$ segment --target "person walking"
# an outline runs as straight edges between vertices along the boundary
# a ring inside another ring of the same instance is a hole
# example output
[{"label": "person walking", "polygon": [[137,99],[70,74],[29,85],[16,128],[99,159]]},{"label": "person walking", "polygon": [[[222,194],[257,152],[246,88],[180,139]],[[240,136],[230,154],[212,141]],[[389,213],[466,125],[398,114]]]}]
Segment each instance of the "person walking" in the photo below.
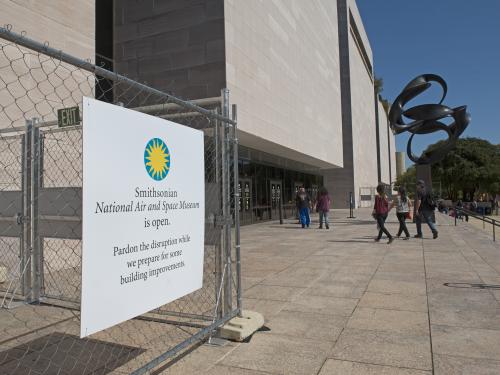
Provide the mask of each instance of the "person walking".
[{"label": "person walking", "polygon": [[299,191],[296,198],[296,202],[298,209],[299,207],[299,212],[300,222],[302,226],[302,228],[306,228],[305,227],[309,228],[310,222],[310,217],[309,213],[310,205],[310,198],[306,191],[304,187],[300,187]]},{"label": "person walking", "polygon": [[316,209],[319,214],[319,229],[323,229],[323,223],[325,224],[325,228],[329,230],[329,219],[328,215],[330,209],[331,201],[330,197],[326,188],[323,187],[318,191],[316,205]]},{"label": "person walking", "polygon": [[457,202],[456,207],[456,218],[463,221],[463,211],[462,211],[464,207],[462,200],[459,199]]},{"label": "person walking", "polygon": [[417,181],[417,195],[415,199],[415,217],[417,233],[414,237],[417,238],[422,238],[422,221],[425,221],[427,223],[433,234],[434,239],[438,238],[438,232],[432,220],[432,215],[435,208],[435,204],[432,198],[431,193],[425,186],[425,182],[422,180]]},{"label": "person walking", "polygon": [[397,237],[400,237],[403,232],[406,234],[404,240],[409,240],[410,236],[408,229],[406,225],[406,220],[409,215],[411,206],[410,199],[407,197],[406,190],[402,185],[398,189],[398,195],[397,200],[392,203],[390,209],[396,206],[396,215],[398,219],[399,223],[399,228],[397,233]]},{"label": "person walking", "polygon": [[385,188],[383,184],[379,184],[376,189],[378,194],[375,198],[375,203],[373,213],[373,215],[377,222],[379,229],[378,235],[374,240],[378,242],[381,238],[384,232],[388,238],[388,244],[392,243],[394,239],[393,237],[385,227],[385,222],[387,218],[389,210],[389,203],[385,192]]}]

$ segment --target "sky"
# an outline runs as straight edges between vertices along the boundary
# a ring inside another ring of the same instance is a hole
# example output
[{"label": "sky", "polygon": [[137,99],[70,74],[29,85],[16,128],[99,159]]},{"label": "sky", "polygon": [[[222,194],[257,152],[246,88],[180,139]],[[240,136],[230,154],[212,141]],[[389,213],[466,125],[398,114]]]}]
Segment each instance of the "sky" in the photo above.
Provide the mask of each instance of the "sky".
[{"label": "sky", "polygon": [[[467,105],[472,120],[462,137],[476,137],[485,139],[496,144],[500,144],[500,0],[356,0],[373,51],[375,76],[383,78],[384,86],[381,95],[392,103],[409,81],[420,74],[431,73],[440,75],[448,82],[448,93],[443,104],[452,107]],[[419,154],[430,144],[447,137],[443,132],[414,138],[414,153]],[[440,89],[432,88],[409,104],[438,103],[440,95]],[[408,134],[401,134],[396,137],[397,151],[406,151]],[[411,162],[407,158],[407,167]]]}]

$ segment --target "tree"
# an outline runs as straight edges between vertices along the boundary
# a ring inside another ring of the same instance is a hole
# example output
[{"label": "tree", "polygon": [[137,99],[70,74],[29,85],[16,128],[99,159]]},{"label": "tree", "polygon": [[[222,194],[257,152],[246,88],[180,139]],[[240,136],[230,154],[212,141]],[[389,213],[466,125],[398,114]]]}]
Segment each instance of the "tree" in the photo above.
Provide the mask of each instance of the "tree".
[{"label": "tree", "polygon": [[396,188],[400,186],[406,187],[405,188],[408,195],[408,196],[413,197],[416,183],[416,166],[412,165],[401,175],[397,177],[396,184]]},{"label": "tree", "polygon": [[[455,148],[449,152],[443,160],[437,163],[432,166],[432,175],[433,181],[440,181],[447,194],[447,197],[455,201],[460,197],[464,198],[468,197],[472,199],[477,193],[487,193],[491,195],[499,193],[500,183],[500,145],[494,145],[485,140],[474,138],[465,138],[458,140]],[[440,141],[427,148],[425,152],[440,147],[445,141]]]},{"label": "tree", "polygon": [[[479,193],[484,193],[494,196],[500,193],[500,145],[494,145],[485,140],[474,138],[464,138],[457,141],[456,147],[447,154],[443,160],[432,165],[432,177],[433,183],[440,183],[444,191],[444,197],[455,201],[460,198],[465,199],[471,199]],[[409,193],[413,192],[416,179],[416,169],[413,165],[403,175],[398,177],[396,184],[399,186],[405,186]],[[440,141],[426,148],[425,153],[442,146],[445,141]]]},{"label": "tree", "polygon": [[377,94],[380,101],[387,115],[389,112],[390,106],[390,102],[386,99],[382,97],[381,93],[383,90],[383,78],[379,77],[375,77],[374,82],[374,89],[376,94]]},{"label": "tree", "polygon": [[374,89],[376,94],[380,94],[383,90],[383,78],[379,77],[375,77],[374,82]]}]

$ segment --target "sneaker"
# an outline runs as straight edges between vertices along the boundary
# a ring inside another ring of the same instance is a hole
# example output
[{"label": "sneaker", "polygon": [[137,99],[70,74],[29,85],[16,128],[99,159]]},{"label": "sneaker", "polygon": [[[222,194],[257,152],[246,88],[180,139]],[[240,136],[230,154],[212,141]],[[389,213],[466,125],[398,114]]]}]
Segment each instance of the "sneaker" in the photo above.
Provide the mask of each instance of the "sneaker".
[{"label": "sneaker", "polygon": [[302,228],[305,228],[305,226],[306,225],[302,224]]},{"label": "sneaker", "polygon": [[414,238],[422,238],[422,235],[416,234],[418,235],[414,235]]},{"label": "sneaker", "polygon": [[323,229],[323,226],[319,226],[318,229]]},{"label": "sneaker", "polygon": [[437,239],[438,237],[438,232],[437,231],[433,233],[433,239]]},{"label": "sneaker", "polygon": [[390,244],[394,241],[394,238],[393,237],[389,238],[389,239],[387,243]]},{"label": "sneaker", "polygon": [[329,229],[329,225],[326,225],[326,229]]},{"label": "sneaker", "polygon": [[408,236],[406,237],[404,237],[403,240],[408,240],[411,238]]},{"label": "sneaker", "polygon": [[379,242],[380,240],[380,238],[375,238],[374,240],[375,242]]}]

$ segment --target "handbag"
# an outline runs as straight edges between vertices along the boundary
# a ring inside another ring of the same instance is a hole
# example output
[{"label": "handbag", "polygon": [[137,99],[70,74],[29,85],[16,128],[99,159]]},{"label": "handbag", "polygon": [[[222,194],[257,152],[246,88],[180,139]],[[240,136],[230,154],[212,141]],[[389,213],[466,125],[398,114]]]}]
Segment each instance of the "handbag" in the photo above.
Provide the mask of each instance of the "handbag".
[{"label": "handbag", "polygon": [[411,220],[412,220],[412,215],[410,211],[409,210],[406,214],[406,219]]}]

